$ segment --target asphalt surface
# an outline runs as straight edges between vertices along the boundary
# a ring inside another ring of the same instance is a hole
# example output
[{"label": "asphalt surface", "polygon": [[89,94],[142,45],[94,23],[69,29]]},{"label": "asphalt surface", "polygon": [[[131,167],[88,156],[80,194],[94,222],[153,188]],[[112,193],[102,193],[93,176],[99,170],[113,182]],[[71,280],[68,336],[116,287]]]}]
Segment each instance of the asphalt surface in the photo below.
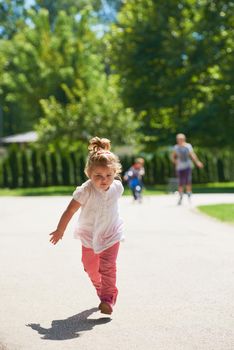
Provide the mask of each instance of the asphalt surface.
[{"label": "asphalt surface", "polygon": [[190,206],[185,200],[183,206],[176,206],[176,195],[145,197],[142,204],[133,204],[131,197],[125,197],[120,200],[121,215],[124,219],[126,240],[121,245],[118,260],[118,279],[119,297],[112,317],[106,317],[97,310],[98,301],[94,290],[82,267],[80,241],[73,239],[74,218],[69,225],[63,240],[56,246],[49,244],[49,233],[54,230],[61,213],[69,201],[70,197],[0,197],[0,342],[6,345],[8,350],[110,350],[146,350],[234,350],[234,226],[220,222],[198,213],[194,206],[200,204],[234,202],[234,194],[210,195],[194,195]]}]

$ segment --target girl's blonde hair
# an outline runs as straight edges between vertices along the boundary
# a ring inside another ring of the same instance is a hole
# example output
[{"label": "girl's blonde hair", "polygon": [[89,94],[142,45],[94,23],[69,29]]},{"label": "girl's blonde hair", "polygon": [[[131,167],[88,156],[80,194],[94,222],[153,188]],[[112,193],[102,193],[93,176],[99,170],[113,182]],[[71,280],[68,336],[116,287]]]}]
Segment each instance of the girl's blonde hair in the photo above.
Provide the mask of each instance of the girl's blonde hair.
[{"label": "girl's blonde hair", "polygon": [[114,170],[116,178],[120,179],[120,175],[122,168],[118,157],[114,153],[110,152],[111,147],[111,143],[109,139],[103,138],[94,137],[89,141],[89,145],[88,147],[89,153],[86,164],[85,169],[85,174],[89,177],[90,177],[91,171],[97,166],[103,166],[108,167]]}]

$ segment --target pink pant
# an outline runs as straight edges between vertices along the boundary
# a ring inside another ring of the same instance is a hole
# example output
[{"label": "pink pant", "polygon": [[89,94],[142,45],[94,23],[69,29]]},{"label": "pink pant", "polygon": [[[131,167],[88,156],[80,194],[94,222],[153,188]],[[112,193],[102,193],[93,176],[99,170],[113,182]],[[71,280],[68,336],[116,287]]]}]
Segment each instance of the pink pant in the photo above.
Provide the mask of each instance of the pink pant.
[{"label": "pink pant", "polygon": [[102,252],[98,254],[94,253],[93,249],[82,246],[82,262],[85,270],[89,276],[94,286],[101,301],[110,303],[114,305],[118,294],[118,290],[116,287],[116,261],[119,248],[119,241],[117,243]]}]

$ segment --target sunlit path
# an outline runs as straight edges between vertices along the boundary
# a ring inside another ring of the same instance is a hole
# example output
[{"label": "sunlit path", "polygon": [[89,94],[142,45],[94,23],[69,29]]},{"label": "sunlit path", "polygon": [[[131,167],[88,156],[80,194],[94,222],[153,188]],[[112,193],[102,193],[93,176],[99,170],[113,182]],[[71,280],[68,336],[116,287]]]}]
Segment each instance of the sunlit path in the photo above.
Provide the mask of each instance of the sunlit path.
[{"label": "sunlit path", "polygon": [[80,242],[73,239],[74,219],[70,224],[62,242],[55,247],[49,244],[49,234],[54,228],[60,215],[70,198],[64,197],[0,198],[0,255],[1,277],[0,300],[0,340],[8,345],[9,350],[74,349],[88,350],[93,348],[97,350],[115,349],[164,350],[234,350],[234,226],[221,223],[198,213],[194,205],[221,202],[234,202],[234,194],[211,195],[194,195],[190,206],[185,200],[183,206],[176,206],[177,198],[173,195],[165,196],[145,197],[142,204],[133,204],[130,196],[122,198],[120,204],[121,212],[125,222],[126,241],[121,245],[118,263],[118,276],[119,298],[111,319],[100,314],[97,310],[98,301],[81,264]]}]

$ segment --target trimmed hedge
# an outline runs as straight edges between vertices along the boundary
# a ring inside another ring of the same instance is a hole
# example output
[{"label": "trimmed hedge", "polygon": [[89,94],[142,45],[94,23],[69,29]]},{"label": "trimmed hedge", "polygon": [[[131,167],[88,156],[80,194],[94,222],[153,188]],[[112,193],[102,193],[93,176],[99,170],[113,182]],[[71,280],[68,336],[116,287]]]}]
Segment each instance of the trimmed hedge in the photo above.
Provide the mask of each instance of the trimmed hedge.
[{"label": "trimmed hedge", "polygon": [[[34,147],[27,148],[23,149],[15,145],[8,148],[7,156],[0,160],[0,187],[5,188],[16,188],[43,187],[61,185],[75,185],[80,184],[85,181],[84,167],[86,159],[86,155],[78,152],[71,152],[57,149],[56,151],[43,151]],[[234,155],[229,151],[225,151],[214,153],[208,150],[197,150],[197,154],[205,166],[204,169],[193,168],[193,182],[198,183],[234,181]],[[170,154],[167,149],[166,151],[159,151],[153,154],[146,154],[142,155],[145,159],[145,166],[146,174],[144,179],[145,185],[162,184],[168,183],[168,179],[175,177],[175,171],[170,159]],[[125,156],[120,159],[123,167],[123,173],[130,167],[134,160],[133,157]]]}]

